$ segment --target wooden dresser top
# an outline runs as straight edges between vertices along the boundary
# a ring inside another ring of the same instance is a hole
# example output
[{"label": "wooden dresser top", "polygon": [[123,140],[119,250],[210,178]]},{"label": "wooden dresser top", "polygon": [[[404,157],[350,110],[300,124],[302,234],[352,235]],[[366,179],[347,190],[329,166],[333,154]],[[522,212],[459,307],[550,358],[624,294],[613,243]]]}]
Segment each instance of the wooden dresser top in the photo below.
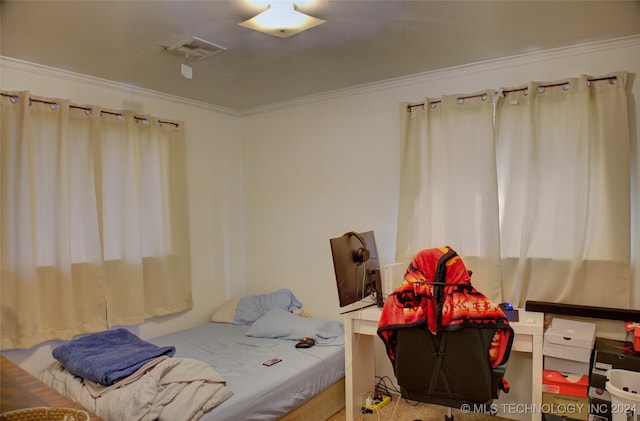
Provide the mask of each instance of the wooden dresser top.
[{"label": "wooden dresser top", "polygon": [[91,421],[103,421],[103,420],[85,408],[64,396],[4,356],[0,354],[0,412],[4,412],[21,409],[36,407],[59,407],[80,409],[89,413]]}]

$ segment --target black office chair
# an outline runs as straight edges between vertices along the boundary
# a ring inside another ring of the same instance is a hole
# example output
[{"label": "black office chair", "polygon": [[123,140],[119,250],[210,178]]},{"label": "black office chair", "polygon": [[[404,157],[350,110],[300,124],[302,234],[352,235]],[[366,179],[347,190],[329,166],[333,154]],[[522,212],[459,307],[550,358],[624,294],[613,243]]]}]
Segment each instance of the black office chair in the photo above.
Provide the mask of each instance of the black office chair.
[{"label": "black office chair", "polygon": [[[422,250],[414,259],[409,267],[403,284],[387,299],[379,325],[378,333],[385,343],[403,397],[410,400],[440,405],[448,407],[445,420],[453,421],[452,408],[462,409],[466,412],[481,412],[495,415],[493,400],[498,398],[500,390],[508,392],[507,382],[503,379],[513,340],[513,331],[503,313],[471,285],[469,272],[453,250],[448,248]],[[490,353],[494,336],[498,330],[502,330],[495,340],[501,353],[498,358],[494,348],[493,363]]]},{"label": "black office chair", "polygon": [[453,421],[452,408],[464,408],[466,412],[471,411],[495,414],[492,405],[493,399],[498,398],[506,368],[506,363],[495,368],[491,367],[488,356],[489,349],[495,329],[467,327],[452,331],[441,331],[434,335],[424,326],[398,329],[397,336],[396,359],[394,369],[402,397],[410,400],[441,405],[449,408],[444,420]]}]

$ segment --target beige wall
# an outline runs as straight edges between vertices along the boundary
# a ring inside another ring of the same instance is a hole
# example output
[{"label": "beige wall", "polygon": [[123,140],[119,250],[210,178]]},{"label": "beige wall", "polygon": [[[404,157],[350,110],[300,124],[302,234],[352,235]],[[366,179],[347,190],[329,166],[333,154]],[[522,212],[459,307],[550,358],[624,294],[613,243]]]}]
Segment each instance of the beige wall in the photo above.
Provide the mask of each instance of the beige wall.
[{"label": "beige wall", "polygon": [[[633,167],[637,181],[637,150],[639,110],[635,103],[640,96],[640,81],[636,80],[640,69],[640,36],[615,41],[577,46],[498,60],[434,72],[283,104],[271,111],[244,116],[242,125],[244,184],[246,198],[247,260],[247,284],[251,292],[262,292],[285,286],[291,288],[313,315],[335,318],[339,310],[329,243],[329,238],[351,230],[374,230],[382,264],[393,262],[395,255],[396,220],[399,190],[399,103],[450,94],[465,94],[487,89],[518,86],[531,81],[550,81],[587,74],[596,76],[619,70],[632,73],[628,81],[634,91],[630,108],[632,121]],[[637,262],[639,232],[635,221],[632,234]],[[636,307],[640,308],[640,292],[637,287],[634,295]],[[633,204],[634,221],[640,220],[637,205]]]}]

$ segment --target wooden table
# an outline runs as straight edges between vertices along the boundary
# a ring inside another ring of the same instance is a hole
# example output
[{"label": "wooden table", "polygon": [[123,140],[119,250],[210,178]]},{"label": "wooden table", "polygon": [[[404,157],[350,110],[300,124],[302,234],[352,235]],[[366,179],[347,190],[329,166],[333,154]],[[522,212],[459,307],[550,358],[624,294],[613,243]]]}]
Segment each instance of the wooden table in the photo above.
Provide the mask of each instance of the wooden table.
[{"label": "wooden table", "polygon": [[80,405],[69,399],[8,359],[3,355],[0,354],[0,412],[36,407],[58,407],[79,409],[87,412],[90,416],[90,421],[103,421],[103,420]]}]

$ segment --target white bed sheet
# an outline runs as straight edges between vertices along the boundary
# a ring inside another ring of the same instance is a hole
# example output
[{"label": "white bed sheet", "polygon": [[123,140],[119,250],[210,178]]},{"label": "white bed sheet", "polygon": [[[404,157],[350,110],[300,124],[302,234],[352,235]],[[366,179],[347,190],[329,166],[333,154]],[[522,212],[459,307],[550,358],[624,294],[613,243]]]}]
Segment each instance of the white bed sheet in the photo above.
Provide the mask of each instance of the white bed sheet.
[{"label": "white bed sheet", "polygon": [[[194,358],[205,362],[212,366],[227,382],[234,395],[221,404],[204,415],[201,421],[233,421],[272,420],[280,418],[344,377],[344,336],[338,337],[333,343],[304,349],[295,348],[296,341],[277,339],[248,337],[245,334],[249,326],[211,322],[204,325],[156,338],[147,340],[159,346],[172,345],[176,347],[176,357]],[[283,361],[267,368],[262,363],[272,358],[279,358]]]}]

